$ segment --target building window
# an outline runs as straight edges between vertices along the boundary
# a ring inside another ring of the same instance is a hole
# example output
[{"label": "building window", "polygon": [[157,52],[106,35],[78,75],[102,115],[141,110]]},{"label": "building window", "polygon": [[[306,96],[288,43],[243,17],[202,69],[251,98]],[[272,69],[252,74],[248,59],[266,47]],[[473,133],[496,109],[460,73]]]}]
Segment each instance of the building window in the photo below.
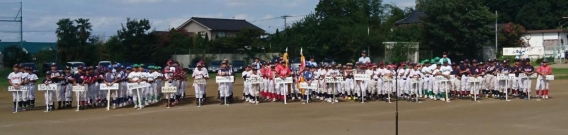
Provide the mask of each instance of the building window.
[{"label": "building window", "polygon": [[225,37],[226,35],[226,33],[224,32],[218,32],[217,35],[219,37]]},{"label": "building window", "polygon": [[199,31],[199,33],[197,33],[203,37],[201,38],[206,38],[204,37],[208,34],[204,31]]}]

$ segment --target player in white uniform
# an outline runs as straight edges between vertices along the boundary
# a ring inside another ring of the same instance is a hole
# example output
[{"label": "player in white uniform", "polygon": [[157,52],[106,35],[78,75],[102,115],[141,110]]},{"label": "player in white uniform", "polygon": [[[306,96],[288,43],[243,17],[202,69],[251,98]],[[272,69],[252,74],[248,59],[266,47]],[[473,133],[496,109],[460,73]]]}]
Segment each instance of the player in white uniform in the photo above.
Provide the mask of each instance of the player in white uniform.
[{"label": "player in white uniform", "polygon": [[[130,84],[131,83],[136,83],[140,84],[143,80],[142,79],[142,74],[140,71],[141,69],[138,64],[134,64],[133,66],[133,70],[128,76]],[[145,106],[141,103],[142,101],[142,97],[143,93],[141,89],[133,89],[131,93],[133,98],[134,108],[137,109],[141,109]]]},{"label": "player in white uniform", "polygon": [[149,72],[145,75],[147,75],[147,81],[150,85],[147,90],[146,92],[147,98],[147,103],[148,101],[150,105],[151,104],[157,103],[156,94],[157,93],[156,86],[156,79],[157,77],[155,73],[156,68],[153,66],[149,66],[148,68]]},{"label": "player in white uniform", "polygon": [[324,94],[326,86],[324,79],[327,72],[325,68],[327,68],[327,65],[322,64],[316,73],[315,73],[316,75],[319,79],[318,84],[319,82],[319,87],[317,91],[317,95],[316,98],[320,100],[324,100],[325,92]]},{"label": "player in white uniform", "polygon": [[401,97],[402,93],[406,90],[406,87],[407,73],[405,68],[406,66],[405,62],[401,63],[396,72],[397,78],[397,84],[398,90],[396,91],[397,95],[397,97]]},{"label": "player in white uniform", "polygon": [[[20,73],[22,73],[22,84],[20,85],[24,86],[22,87],[29,86],[29,73],[26,72],[26,69],[27,71],[29,67],[22,67],[24,68],[20,68]],[[28,106],[28,102],[29,88],[28,91],[22,91],[22,105],[23,105],[22,107],[24,111],[28,109],[29,109]]]},{"label": "player in white uniform", "polygon": [[31,68],[30,67],[27,71],[29,75],[27,76],[28,84],[28,102],[29,108],[34,108],[35,106],[35,84],[36,84],[38,79],[39,79],[37,75],[35,74]]},{"label": "player in white uniform", "polygon": [[[19,72],[19,68],[20,68],[18,64],[17,64],[13,66],[13,72],[9,74],[8,78],[10,85],[16,89],[19,89],[24,86],[21,85],[22,81],[22,74],[23,73]],[[23,101],[21,97],[20,99],[22,93],[20,92],[12,92],[13,100],[13,112],[15,113],[21,111],[22,111],[21,106],[22,106],[22,102],[20,101]]]},{"label": "player in white uniform", "polygon": [[[195,80],[198,80],[209,79],[209,76],[206,68],[203,67],[203,62],[199,62],[193,72],[192,77]],[[200,105],[199,104],[199,103],[203,104],[205,100],[206,97],[205,96],[206,84],[196,84],[194,80],[194,82],[193,87],[194,87],[196,95],[196,104]]]},{"label": "player in white uniform", "polygon": [[[434,80],[433,79],[433,83],[434,81],[432,91],[433,95],[433,96],[429,98],[435,101],[440,99],[441,101],[440,81],[439,83],[438,81],[434,79]],[[436,68],[432,73],[434,76],[435,79],[436,76],[442,76],[442,74],[440,70],[441,66],[441,64],[436,64]]]},{"label": "player in white uniform", "polygon": [[[249,94],[250,89],[252,86],[252,84],[248,83],[245,81],[243,85],[244,85],[243,90],[243,94],[241,100],[246,100],[244,101],[249,102],[250,100],[250,92]],[[243,80],[245,80],[249,78],[252,73],[252,71],[250,67],[246,66],[244,71],[243,71],[241,75],[242,75]]]},{"label": "player in white uniform", "polygon": [[[449,64],[447,60],[442,60],[443,63],[439,70],[440,70],[442,76],[448,79],[448,80],[450,79],[450,75],[453,70],[451,66]],[[442,101],[446,101],[447,99],[445,97],[446,92],[449,92],[451,90],[450,87],[451,85],[449,81],[448,82],[442,83],[440,83],[439,90],[440,94],[441,92]],[[447,89],[448,91],[445,90]],[[445,84],[446,83],[448,84]]]},{"label": "player in white uniform", "polygon": [[[249,92],[248,92],[250,95],[249,103],[254,103],[258,104],[259,103],[258,99],[259,99],[260,85],[261,84],[252,84],[249,89]],[[253,66],[252,73],[250,73],[248,77],[253,78],[261,78],[261,76],[260,72],[257,71],[257,68],[254,68]]]},{"label": "player in white uniform", "polygon": [[370,96],[371,96],[375,95],[377,88],[377,83],[378,75],[375,75],[374,72],[376,70],[377,66],[375,65],[368,64],[369,68],[365,71],[365,74],[369,74],[370,76],[370,80],[366,81],[368,85],[367,86],[367,95]]},{"label": "player in white uniform", "polygon": [[[325,93],[325,101],[329,103],[334,102],[338,102],[337,97],[338,96],[333,96],[338,93],[337,90],[339,89],[337,83],[326,83],[327,87]],[[328,67],[327,71],[325,75],[326,77],[330,77],[334,78],[340,76],[339,72],[335,67],[335,65],[331,64],[333,65],[328,65]]]},{"label": "player in white uniform", "polygon": [[383,81],[382,78],[384,74],[383,73],[384,69],[385,70],[383,61],[378,64],[379,65],[377,69],[373,71],[373,75],[372,77],[376,82],[376,89],[373,95],[375,98],[375,100],[377,100],[381,99],[381,95],[384,91]]},{"label": "player in white uniform", "polygon": [[423,77],[424,76],[420,70],[418,65],[416,63],[412,63],[411,65],[412,69],[409,72],[408,76],[409,80],[407,80],[408,82],[408,88],[406,92],[405,92],[407,100],[409,100],[413,98],[417,98],[422,94],[421,89],[421,82],[419,82],[415,84],[412,83],[412,80],[415,79],[417,80]]}]

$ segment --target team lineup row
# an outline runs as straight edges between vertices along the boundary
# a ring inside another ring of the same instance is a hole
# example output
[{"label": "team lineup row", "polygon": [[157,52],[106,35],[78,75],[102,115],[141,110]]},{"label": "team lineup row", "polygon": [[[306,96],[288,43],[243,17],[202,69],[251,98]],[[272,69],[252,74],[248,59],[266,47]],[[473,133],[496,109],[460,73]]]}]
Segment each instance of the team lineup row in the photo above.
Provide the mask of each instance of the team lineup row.
[{"label": "team lineup row", "polygon": [[[259,70],[253,66],[248,67],[242,74],[244,81],[243,100],[252,103],[258,103],[262,99],[266,101],[281,101],[285,103],[289,100],[300,100],[304,103],[308,103],[314,99],[334,103],[340,98],[362,102],[369,100],[382,100],[386,101],[403,99],[416,101],[421,98],[446,101],[452,98],[504,98],[508,96],[516,96],[521,98],[530,99],[531,79],[532,74],[538,75],[536,88],[537,96],[548,99],[548,87],[550,79],[545,78],[553,73],[544,61],[541,67],[535,70],[527,61],[517,61],[514,66],[508,66],[508,61],[498,64],[492,60],[482,66],[473,60],[471,66],[467,59],[461,64],[450,64],[445,60],[438,64],[433,60],[417,64],[410,64],[386,65],[382,63],[375,65],[358,63],[355,70],[352,63],[347,63],[344,67],[337,65],[328,65],[317,68],[309,64],[298,71],[292,71],[283,64],[264,64]],[[169,63],[165,70],[152,66],[146,71],[139,65],[134,65],[123,70],[120,65],[114,65],[98,73],[92,68],[79,68],[79,73],[71,74],[68,69],[64,74],[51,70],[42,84],[56,84],[57,90],[47,91],[45,95],[46,99],[47,111],[52,111],[55,107],[55,101],[57,100],[59,109],[70,108],[72,104],[74,91],[78,109],[84,109],[112,104],[112,108],[122,107],[133,105],[137,110],[154,103],[166,98],[168,107],[175,105],[185,98],[185,90],[186,74],[177,63]],[[27,91],[13,91],[14,112],[34,107],[35,103],[34,88],[38,77],[29,71],[16,65],[9,77],[12,88],[27,87]],[[231,104],[233,97],[233,85],[234,79],[223,80],[218,78],[232,78],[234,74],[224,61],[217,75],[220,104]],[[192,74],[196,103],[199,106],[206,103],[205,97],[206,83],[209,76],[201,61]],[[101,89],[101,85],[105,86],[118,86],[117,90],[107,91]],[[162,93],[162,87],[175,87],[174,92]],[[138,88],[133,88],[128,84],[141,84],[147,84]],[[84,86],[84,90],[79,91],[74,90],[74,86]],[[106,99],[111,99],[109,103]]]}]

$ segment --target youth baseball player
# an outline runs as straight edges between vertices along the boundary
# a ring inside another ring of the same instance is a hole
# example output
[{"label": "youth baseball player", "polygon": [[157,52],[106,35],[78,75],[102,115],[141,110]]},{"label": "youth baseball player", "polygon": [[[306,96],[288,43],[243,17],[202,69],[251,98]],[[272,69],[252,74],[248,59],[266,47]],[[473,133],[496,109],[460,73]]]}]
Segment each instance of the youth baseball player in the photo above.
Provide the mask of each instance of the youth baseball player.
[{"label": "youth baseball player", "polygon": [[[24,67],[19,69],[22,74],[22,84],[20,85],[24,86],[22,87],[29,86],[29,76],[28,72],[25,72],[31,67]],[[22,105],[23,105],[22,107],[24,111],[28,109],[29,105],[28,104],[29,91],[22,91]]]},{"label": "youth baseball player", "polygon": [[492,96],[493,93],[494,95],[496,88],[495,90],[495,85],[497,81],[496,77],[496,71],[497,69],[492,59],[490,59],[487,61],[487,65],[485,67],[485,80],[486,88],[483,92],[483,93],[485,96],[485,98],[488,98]]},{"label": "youth baseball player", "polygon": [[252,73],[252,69],[248,66],[246,66],[245,69],[246,70],[241,73],[243,74],[241,74],[244,81],[243,94],[241,100],[246,100],[244,101],[249,102],[250,100],[250,92],[249,94],[250,89],[252,86],[253,85],[247,82],[246,81],[246,80],[251,77],[250,76]]},{"label": "youth baseball player", "polygon": [[[205,80],[209,79],[209,76],[207,71],[208,70],[203,67],[204,66],[202,62],[201,62],[197,64],[197,68],[193,70],[192,78],[195,80]],[[206,84],[196,84],[194,80],[193,88],[194,87],[196,95],[196,104],[199,104],[200,101],[202,105],[203,104],[205,100],[204,100],[205,98]]]},{"label": "youth baseball player", "polygon": [[459,67],[460,74],[462,75],[461,80],[461,85],[462,83],[460,97],[465,98],[467,98],[468,97],[470,93],[469,92],[469,86],[468,77],[469,77],[471,73],[470,69],[469,60],[467,59],[465,59],[463,64]]},{"label": "youth baseball player", "polygon": [[[305,68],[305,69],[302,74],[302,81],[306,82],[309,85],[317,85],[317,81],[314,82],[315,78],[314,77],[315,68],[310,64],[308,64]],[[305,103],[309,103],[310,99],[310,96],[308,96],[312,93],[310,93],[311,89],[303,89],[306,90],[302,93],[303,95],[303,100]]]},{"label": "youth baseball player", "polygon": [[[282,65],[285,64],[285,61],[281,61],[281,64],[278,66],[276,68],[277,73],[278,77],[279,77],[284,80],[285,79],[291,75],[290,69]],[[279,94],[279,98],[282,100],[284,100],[284,95],[287,95],[288,93],[288,89],[289,89],[287,84],[277,84],[277,90],[278,90],[277,94]]]},{"label": "youth baseball player", "polygon": [[[334,94],[335,94],[339,93],[337,92],[338,88],[337,83],[326,83],[327,89],[326,87],[325,96],[325,101],[329,103],[334,102],[338,102],[337,97],[336,95],[334,99]],[[338,69],[337,71],[332,63],[331,65],[329,65],[326,73],[325,76],[328,77],[334,78],[334,79],[340,75],[338,72]]]},{"label": "youth baseball player", "polygon": [[[104,84],[101,85],[111,86],[115,84],[116,83],[118,83],[119,79],[117,76],[116,72],[114,72],[110,71],[112,72],[107,72],[105,73],[103,79],[104,77]],[[112,109],[116,109],[116,100],[118,96],[118,92],[116,91],[111,91],[110,99],[106,99],[109,100],[110,100],[112,104]],[[107,70],[110,69],[112,69],[112,65],[109,65]]]},{"label": "youth baseball player", "polygon": [[[250,94],[248,98],[249,98],[249,103],[254,104],[258,104],[259,102],[259,100],[260,84],[252,84],[250,88],[248,93]],[[261,76],[261,75],[258,71],[258,69],[252,66],[251,65],[252,71],[252,73],[247,77],[254,78],[260,78]]]},{"label": "youth baseball player", "polygon": [[[530,64],[530,59],[526,58],[528,59],[525,59],[522,70],[522,74],[523,73],[527,76],[523,78],[521,78],[522,84],[523,85],[522,88],[525,95],[524,98],[527,100],[529,100],[531,95],[530,92],[530,88],[532,84],[532,80],[529,77],[533,74],[535,73],[535,68],[531,65]],[[539,94],[538,92],[537,95]]]},{"label": "youth baseball player", "polygon": [[[542,62],[541,66],[538,68],[537,68],[536,72],[539,76],[537,79],[536,90],[537,96],[541,97],[545,99],[548,99],[549,87],[550,80],[546,80],[546,75],[550,75],[552,74],[552,70],[548,64],[548,60],[544,59]],[[542,96],[539,95],[539,91],[540,91]]]},{"label": "youth baseball player", "polygon": [[[45,103],[48,107],[48,111],[53,111],[54,109],[54,103],[56,99],[56,92],[54,91],[46,91],[44,94],[45,99]],[[48,71],[46,75],[46,79],[42,82],[47,85],[51,84],[55,84],[56,83],[55,80],[56,77],[51,77],[55,74],[52,72]]]},{"label": "youth baseball player", "polygon": [[[22,85],[22,78],[23,80],[22,74],[23,73],[19,72],[19,68],[20,68],[18,64],[15,64],[13,67],[13,72],[11,72],[7,78],[8,78],[10,85],[16,89],[20,89],[22,87],[26,87]],[[22,98],[20,98],[22,94],[21,92],[15,91],[17,92],[12,92],[13,102],[13,111],[14,113],[22,111]]]},{"label": "youth baseball player", "polygon": [[[219,83],[220,97],[221,102],[219,103],[222,105],[226,104],[230,104],[229,98],[230,94],[229,85],[230,82],[222,82],[224,83]],[[220,76],[230,76],[232,75],[231,72],[232,69],[228,68],[227,64],[226,62],[222,62],[221,68],[218,72],[217,75]]]},{"label": "youth baseball player", "polygon": [[30,67],[27,71],[29,75],[27,76],[28,84],[28,102],[29,108],[34,108],[35,106],[35,84],[37,83],[38,77],[33,71]]},{"label": "youth baseball player", "polygon": [[[143,68],[140,68],[138,64],[134,64],[133,66],[133,70],[128,76],[130,84],[131,83],[137,83],[139,84],[143,82],[141,72],[139,71]],[[143,99],[141,97],[143,94],[141,89],[133,89],[131,93],[133,98],[134,109],[141,109],[145,106],[141,103]]]},{"label": "youth baseball player", "polygon": [[[449,64],[448,66],[449,62],[446,58],[445,60],[444,58],[442,66],[440,68],[441,75],[449,80],[450,80],[450,75],[453,70],[451,66]],[[442,101],[445,101],[450,99],[446,99],[445,96],[446,92],[449,92],[451,90],[450,86],[451,86],[450,82],[446,82],[444,83],[441,83],[439,91],[440,91],[442,97]],[[447,83],[448,84],[444,84],[446,83]],[[444,91],[447,90],[449,91]]]},{"label": "youth baseball player", "polygon": [[421,71],[424,76],[423,81],[423,88],[422,92],[423,94],[423,98],[432,98],[432,96],[430,93],[431,90],[432,92],[433,82],[433,74],[432,76],[433,69],[430,67],[431,65],[432,60],[424,60],[425,62],[424,66],[422,67]]},{"label": "youth baseball player", "polygon": [[450,73],[451,77],[453,74],[453,79],[452,77],[450,78],[452,94],[450,95],[453,97],[458,98],[460,94],[461,90],[461,76],[458,65],[456,63],[452,63],[452,72]]}]

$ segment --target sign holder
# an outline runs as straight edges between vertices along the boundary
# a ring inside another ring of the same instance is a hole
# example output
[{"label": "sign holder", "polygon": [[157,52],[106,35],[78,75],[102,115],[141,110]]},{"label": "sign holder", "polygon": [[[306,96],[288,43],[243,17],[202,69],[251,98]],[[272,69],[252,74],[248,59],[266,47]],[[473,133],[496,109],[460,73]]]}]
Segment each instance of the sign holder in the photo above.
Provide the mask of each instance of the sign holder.
[{"label": "sign holder", "polygon": [[[50,91],[56,91],[58,88],[57,84],[40,84],[36,87],[38,87],[38,91],[46,91],[47,93],[47,97],[50,98],[52,97],[50,96],[52,96]],[[49,112],[49,103],[45,103],[47,104],[46,106],[46,110],[43,112]]]},{"label": "sign holder", "polygon": [[[114,83],[110,86],[105,85],[107,84],[101,84],[100,86],[100,90],[106,90],[107,92],[107,106],[106,110],[109,111],[110,109],[110,101],[112,101],[110,96],[111,94],[110,90],[111,92],[111,90],[115,90],[115,93],[119,88],[119,84],[115,83]],[[114,110],[114,107],[113,108]]]},{"label": "sign holder", "polygon": [[27,91],[27,87],[24,87],[20,86],[19,89],[15,89],[13,86],[9,86],[8,89],[8,91],[15,92],[16,92],[16,106],[15,111],[12,113],[16,113],[19,112],[19,104],[17,102],[19,102],[20,92]]},{"label": "sign holder", "polygon": [[80,109],[80,102],[81,94],[86,94],[81,92],[85,92],[85,87],[87,86],[83,86],[79,85],[77,86],[72,86],[72,91],[75,92],[77,100],[77,107],[76,111],[77,113]]}]

